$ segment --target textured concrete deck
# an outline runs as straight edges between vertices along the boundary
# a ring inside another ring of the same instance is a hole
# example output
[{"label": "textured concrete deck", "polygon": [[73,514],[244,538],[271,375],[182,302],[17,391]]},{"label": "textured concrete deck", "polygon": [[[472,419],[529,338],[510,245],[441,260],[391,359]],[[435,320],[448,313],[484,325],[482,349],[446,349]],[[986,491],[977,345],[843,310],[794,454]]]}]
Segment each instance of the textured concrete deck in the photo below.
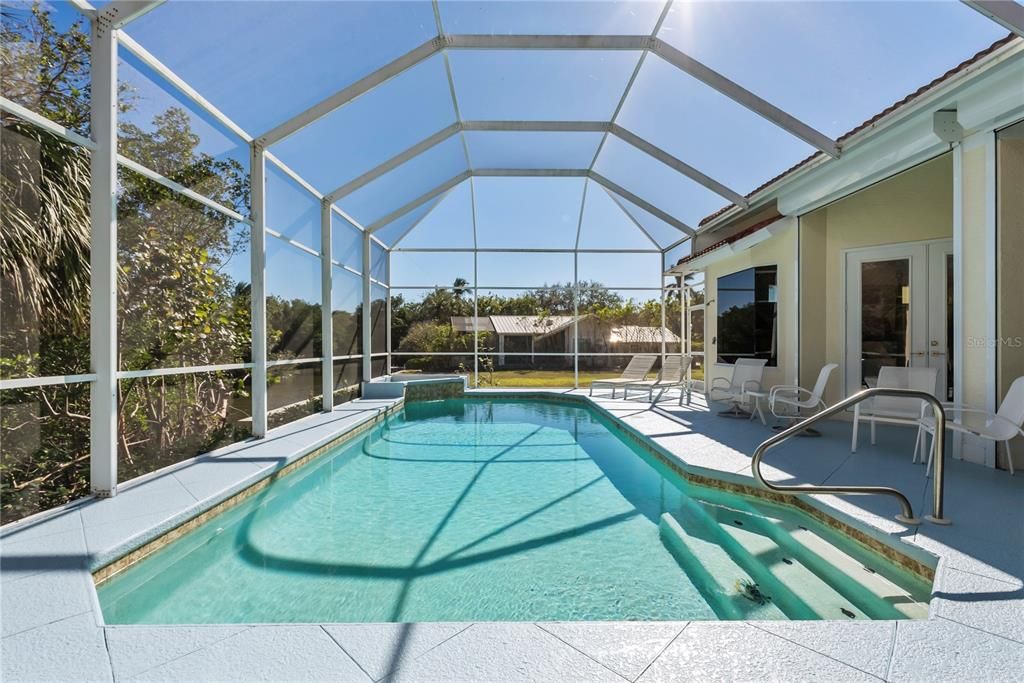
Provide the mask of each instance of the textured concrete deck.
[{"label": "textured concrete deck", "polygon": [[[948,468],[945,513],[955,521],[949,528],[926,524],[914,530],[892,521],[896,502],[883,497],[817,497],[821,506],[940,556],[930,620],[891,622],[489,623],[172,626],[104,626],[89,571],[229,496],[390,406],[391,401],[357,401],[282,428],[265,441],[239,445],[132,484],[112,499],[83,502],[47,519],[2,530],[2,680],[248,680],[631,680],[965,680],[1020,681],[1024,667],[1024,478],[953,461]],[[776,481],[887,484],[907,492],[918,511],[928,509],[931,493],[922,466],[909,463],[915,432],[905,428],[880,428],[878,445],[870,446],[865,435],[858,454],[849,454],[849,425],[829,422],[821,439],[792,441],[768,455],[766,471]],[[690,470],[733,478],[748,478],[750,453],[770,433],[761,423],[719,419],[696,397],[690,407],[594,397],[595,404],[667,448]]]}]

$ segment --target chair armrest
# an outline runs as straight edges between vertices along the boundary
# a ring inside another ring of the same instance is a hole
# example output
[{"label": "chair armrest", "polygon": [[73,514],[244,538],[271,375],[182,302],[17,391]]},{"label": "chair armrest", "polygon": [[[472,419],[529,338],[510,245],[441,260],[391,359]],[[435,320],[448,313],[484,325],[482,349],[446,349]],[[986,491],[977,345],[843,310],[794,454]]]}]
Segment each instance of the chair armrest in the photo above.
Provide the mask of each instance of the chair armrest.
[{"label": "chair armrest", "polygon": [[791,393],[795,394],[795,398],[798,399],[801,394],[811,395],[811,391],[796,385],[776,385],[770,389],[769,399],[774,401],[776,394],[783,392]]},{"label": "chair armrest", "polygon": [[745,393],[752,390],[759,391],[761,387],[761,382],[757,380],[749,380],[743,383],[742,389],[743,393]]},{"label": "chair armrest", "polygon": [[713,389],[717,383],[721,382],[725,383],[726,387],[731,387],[731,381],[723,377],[716,377],[712,379],[711,386]]}]

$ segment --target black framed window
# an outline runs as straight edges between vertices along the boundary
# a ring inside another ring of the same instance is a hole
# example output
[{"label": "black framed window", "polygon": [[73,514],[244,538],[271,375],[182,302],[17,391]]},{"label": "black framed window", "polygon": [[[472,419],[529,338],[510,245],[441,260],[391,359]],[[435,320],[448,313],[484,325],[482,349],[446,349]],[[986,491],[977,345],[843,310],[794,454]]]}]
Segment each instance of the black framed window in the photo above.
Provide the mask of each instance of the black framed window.
[{"label": "black framed window", "polygon": [[763,358],[769,366],[777,366],[777,265],[752,267],[717,279],[717,362],[721,364],[733,364],[738,358]]}]

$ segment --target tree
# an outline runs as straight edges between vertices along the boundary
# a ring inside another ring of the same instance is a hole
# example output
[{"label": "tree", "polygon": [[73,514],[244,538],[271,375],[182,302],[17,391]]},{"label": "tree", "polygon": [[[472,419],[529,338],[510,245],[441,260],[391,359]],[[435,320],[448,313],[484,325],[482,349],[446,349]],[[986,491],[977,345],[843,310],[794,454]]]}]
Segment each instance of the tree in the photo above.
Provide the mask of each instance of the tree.
[{"label": "tree", "polygon": [[[134,370],[249,360],[249,283],[231,274],[233,264],[248,263],[246,226],[131,172],[122,169],[118,199],[119,367]],[[1,182],[3,248],[0,252],[0,372],[4,378],[87,372],[89,365],[89,159],[87,151],[4,114]],[[89,491],[89,386],[81,383],[5,391],[0,409],[2,514],[3,522],[83,496]],[[118,401],[120,478],[124,480],[242,437],[248,396],[246,371],[210,372],[121,380]],[[3,94],[71,129],[88,132],[88,39],[81,20],[58,32],[39,3],[29,11],[2,9]],[[198,141],[183,110],[172,108],[154,115],[150,131],[125,122],[119,134],[124,154],[240,212],[246,212],[248,176],[238,162],[216,159],[198,150]],[[290,350],[302,345],[306,328],[281,326],[271,334]],[[126,92],[121,109],[130,110],[135,100]],[[284,302],[281,308],[309,306]]]}]

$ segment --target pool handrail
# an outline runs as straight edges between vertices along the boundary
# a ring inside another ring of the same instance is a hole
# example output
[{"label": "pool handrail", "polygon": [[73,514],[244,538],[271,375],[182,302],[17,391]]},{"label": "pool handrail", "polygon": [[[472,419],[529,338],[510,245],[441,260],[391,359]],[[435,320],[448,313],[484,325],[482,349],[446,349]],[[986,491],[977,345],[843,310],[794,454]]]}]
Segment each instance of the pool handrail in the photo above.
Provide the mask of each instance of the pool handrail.
[{"label": "pool handrail", "polygon": [[850,485],[846,486],[833,486],[808,484],[796,485],[777,484],[766,481],[760,470],[761,462],[767,451],[798,434],[814,424],[875,396],[895,396],[919,399],[931,405],[935,416],[935,461],[933,501],[933,513],[924,517],[934,523],[944,525],[952,523],[943,516],[943,505],[946,441],[946,416],[941,402],[932,394],[919,390],[874,387],[865,389],[799,422],[764,441],[755,449],[751,463],[752,475],[761,486],[771,491],[785,495],[820,494],[853,495],[881,494],[896,497],[900,502],[903,512],[895,518],[904,524],[913,525],[920,524],[921,520],[914,517],[911,503],[903,493],[891,487]]}]

